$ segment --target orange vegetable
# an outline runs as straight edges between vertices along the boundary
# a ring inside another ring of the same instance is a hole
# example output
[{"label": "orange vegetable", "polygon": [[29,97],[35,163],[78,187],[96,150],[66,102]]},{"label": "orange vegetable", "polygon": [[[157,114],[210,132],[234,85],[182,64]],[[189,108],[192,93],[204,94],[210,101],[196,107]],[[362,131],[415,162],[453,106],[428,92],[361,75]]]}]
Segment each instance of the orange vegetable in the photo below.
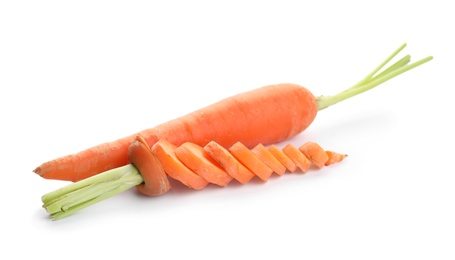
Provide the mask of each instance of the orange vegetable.
[{"label": "orange vegetable", "polygon": [[296,171],[298,167],[296,165],[283,151],[274,145],[271,145],[268,149],[277,159],[280,163],[286,167],[288,171],[292,172]]},{"label": "orange vegetable", "polygon": [[247,148],[243,143],[237,142],[232,146],[228,149],[230,153],[234,155],[238,160],[262,180],[266,182],[274,171],[271,169]]},{"label": "orange vegetable", "polygon": [[282,164],[280,162],[263,144],[259,144],[256,146],[251,150],[253,153],[255,155],[265,164],[276,173],[279,175],[283,175],[286,171],[286,167]]},{"label": "orange vegetable", "polygon": [[340,162],[346,158],[347,156],[346,154],[342,154],[332,151],[326,151],[326,153],[328,157],[327,161],[325,162],[325,166],[328,166],[335,163]]},{"label": "orange vegetable", "polygon": [[295,164],[298,168],[300,168],[303,172],[307,172],[311,164],[311,161],[302,153],[296,147],[291,144],[287,144],[282,150]]}]

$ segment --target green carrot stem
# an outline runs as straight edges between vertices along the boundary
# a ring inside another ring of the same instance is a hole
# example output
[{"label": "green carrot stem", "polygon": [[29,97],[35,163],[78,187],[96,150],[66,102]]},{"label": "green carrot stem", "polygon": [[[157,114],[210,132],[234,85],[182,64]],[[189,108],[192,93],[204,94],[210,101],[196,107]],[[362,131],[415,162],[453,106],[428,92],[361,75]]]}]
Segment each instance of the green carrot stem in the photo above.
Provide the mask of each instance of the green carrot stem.
[{"label": "green carrot stem", "polygon": [[339,102],[364,92],[373,88],[401,74],[425,63],[433,59],[432,56],[427,57],[420,60],[411,64],[409,64],[411,56],[407,55],[377,75],[375,74],[381,69],[407,45],[404,44],[395,51],[383,62],[369,74],[363,79],[356,84],[349,88],[335,95],[331,96],[319,96],[316,98],[318,106],[318,111],[322,110]]}]

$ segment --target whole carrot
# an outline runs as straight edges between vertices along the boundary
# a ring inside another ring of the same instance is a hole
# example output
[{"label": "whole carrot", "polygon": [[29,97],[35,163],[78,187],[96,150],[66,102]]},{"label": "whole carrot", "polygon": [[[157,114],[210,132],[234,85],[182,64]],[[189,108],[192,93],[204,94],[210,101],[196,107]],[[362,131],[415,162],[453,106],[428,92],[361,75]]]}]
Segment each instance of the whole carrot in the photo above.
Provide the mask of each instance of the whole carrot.
[{"label": "whole carrot", "polygon": [[410,55],[406,56],[381,72],[380,70],[407,45],[403,44],[375,69],[363,79],[350,88],[333,96],[315,96],[306,88],[299,85],[286,83],[267,86],[233,96],[178,118],[154,127],[111,142],[101,144],[77,153],[58,158],[44,163],[36,168],[34,172],[47,179],[78,181],[108,170],[128,164],[128,148],[137,134],[141,135],[149,146],[153,146],[159,139],[165,139],[174,144],[179,145],[185,142],[191,142],[203,146],[213,140],[226,148],[239,141],[250,149],[260,143],[267,145],[288,139],[304,131],[313,121],[319,111],[339,102],[373,88],[390,79],[422,64],[431,60],[431,56],[410,64]]}]

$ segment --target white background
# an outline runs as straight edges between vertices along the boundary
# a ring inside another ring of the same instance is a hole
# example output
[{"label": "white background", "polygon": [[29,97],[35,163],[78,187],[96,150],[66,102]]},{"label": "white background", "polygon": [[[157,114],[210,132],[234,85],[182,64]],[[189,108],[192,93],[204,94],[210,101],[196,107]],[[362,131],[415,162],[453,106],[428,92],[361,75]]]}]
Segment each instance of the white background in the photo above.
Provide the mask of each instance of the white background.
[{"label": "white background", "polygon": [[[2,242],[0,259],[23,259],[30,254],[37,259],[164,259],[168,258],[221,259],[271,258],[290,259],[455,259],[454,166],[453,90],[454,50],[453,25],[455,21],[450,1],[249,1],[160,1],[167,4],[150,3],[155,1],[92,1],[1,1],[0,6],[0,36],[1,194],[0,235]],[[291,82],[306,86],[316,95],[334,94],[354,84],[405,41],[408,45],[400,56],[410,53],[414,61],[433,54],[434,60],[375,89],[320,112],[312,125],[302,135],[287,141],[297,145],[309,140],[319,142],[323,147],[349,154],[347,161],[321,170],[272,178],[267,184],[256,181],[244,186],[233,184],[225,188],[210,187],[203,191],[191,191],[178,184],[169,194],[156,198],[144,198],[133,189],[59,221],[52,221],[41,207],[40,196],[68,184],[61,181],[44,180],[31,171],[43,162],[154,126],[234,94],[269,84]]]}]

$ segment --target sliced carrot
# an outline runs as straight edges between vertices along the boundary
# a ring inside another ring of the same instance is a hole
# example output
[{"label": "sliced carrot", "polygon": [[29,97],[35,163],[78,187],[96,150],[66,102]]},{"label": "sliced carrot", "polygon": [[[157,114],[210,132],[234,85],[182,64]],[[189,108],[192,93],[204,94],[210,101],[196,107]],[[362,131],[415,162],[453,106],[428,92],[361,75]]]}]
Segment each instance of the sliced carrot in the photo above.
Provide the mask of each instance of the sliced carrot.
[{"label": "sliced carrot", "polygon": [[143,183],[137,186],[139,192],[148,196],[156,196],[161,195],[169,191],[171,188],[168,178],[160,162],[152,152],[142,136],[138,135],[133,141],[130,146],[128,152],[128,157],[130,161],[133,165],[139,169],[144,181]]},{"label": "sliced carrot", "polygon": [[267,149],[263,144],[258,144],[258,145],[254,147],[251,151],[263,162],[276,173],[279,175],[283,175],[286,171],[286,167],[268,150]]},{"label": "sliced carrot", "polygon": [[286,167],[288,171],[293,172],[297,171],[297,167],[295,163],[280,149],[276,146],[275,145],[271,145],[268,149],[276,158],[280,163]]},{"label": "sliced carrot", "polygon": [[211,183],[221,186],[226,186],[233,178],[204,150],[204,148],[194,143],[186,142],[181,145],[175,149],[175,153],[178,159],[189,168],[197,174]]},{"label": "sliced carrot", "polygon": [[262,180],[267,181],[270,177],[274,170],[271,169],[264,163],[255,155],[243,144],[239,142],[237,142],[228,149],[231,154],[250,170]]},{"label": "sliced carrot", "polygon": [[250,181],[250,180],[256,175],[238,161],[229,151],[217,143],[211,140],[204,148],[208,154],[224,168],[228,174],[241,183],[244,184]]},{"label": "sliced carrot", "polygon": [[340,162],[346,158],[347,156],[346,154],[342,154],[332,151],[326,151],[327,157],[328,155],[328,159],[325,163],[326,166],[328,166],[335,163]]},{"label": "sliced carrot", "polygon": [[185,185],[189,187],[197,190],[201,190],[207,186],[209,182],[200,176],[195,173],[186,166],[176,157],[175,152],[176,146],[167,141],[162,139],[155,143],[152,147],[152,151],[156,156],[161,163],[166,173],[173,178],[181,182]]},{"label": "sliced carrot", "polygon": [[318,144],[314,142],[308,142],[299,147],[299,150],[310,160],[312,164],[321,169],[329,158],[324,149]]},{"label": "sliced carrot", "polygon": [[311,164],[311,162],[301,151],[291,144],[287,144],[282,150],[296,165],[298,167],[304,172],[307,172]]}]

